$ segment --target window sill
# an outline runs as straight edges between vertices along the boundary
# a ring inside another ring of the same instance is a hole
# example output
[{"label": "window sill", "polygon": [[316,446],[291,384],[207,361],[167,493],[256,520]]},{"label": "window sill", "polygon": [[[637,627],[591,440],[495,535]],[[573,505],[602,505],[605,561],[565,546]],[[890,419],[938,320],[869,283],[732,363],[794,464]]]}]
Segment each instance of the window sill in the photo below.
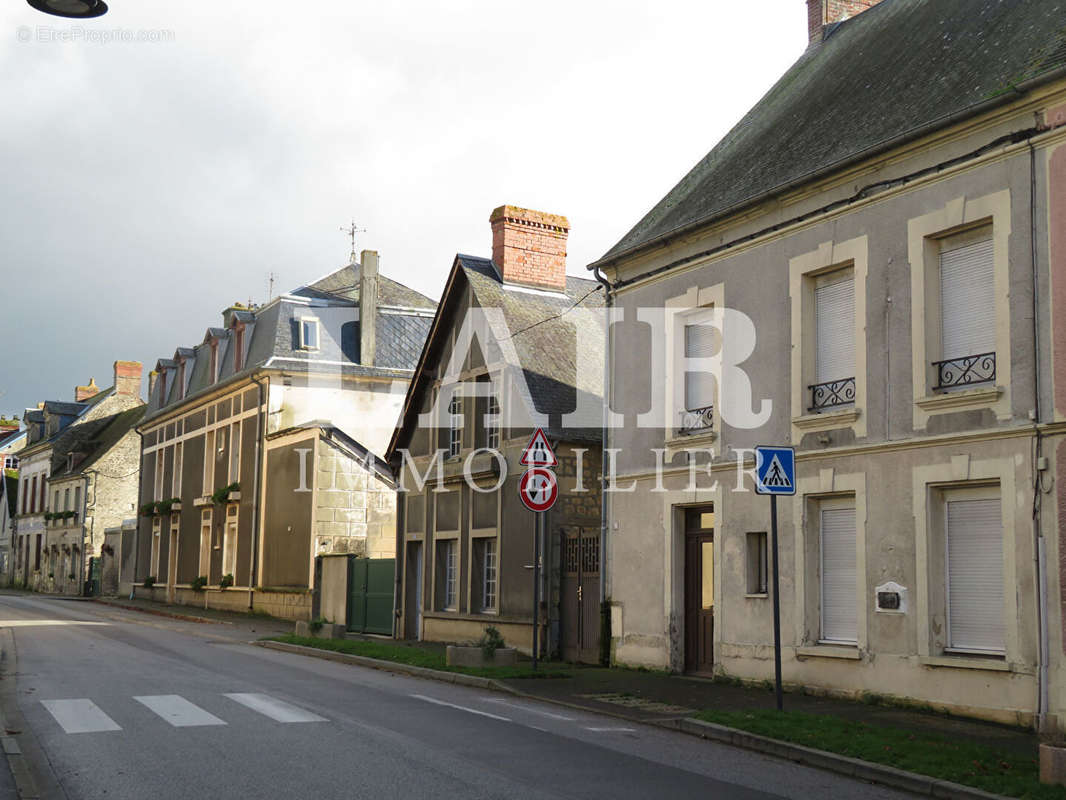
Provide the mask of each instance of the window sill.
[{"label": "window sill", "polygon": [[767,593],[747,593],[743,596],[748,599],[767,599],[770,595]]},{"label": "window sill", "polygon": [[212,498],[209,496],[200,497],[194,498],[193,503],[193,507],[201,507],[208,506],[212,504]]},{"label": "window sill", "polygon": [[985,406],[990,405],[998,400],[1004,392],[1004,388],[1000,386],[986,387],[935,394],[916,399],[914,404],[925,411],[935,411],[948,409]]},{"label": "window sill", "polygon": [[849,426],[857,421],[861,412],[856,407],[842,410],[820,413],[808,414],[792,418],[792,424],[802,430],[830,430]]},{"label": "window sill", "polygon": [[828,658],[859,661],[862,657],[857,646],[818,644],[820,645],[800,647],[796,649],[796,656],[803,658]]},{"label": "window sill", "polygon": [[712,429],[705,430],[682,435],[674,434],[666,438],[664,442],[668,451],[668,456],[672,456],[674,452],[679,452],[687,449],[709,445],[713,444],[718,438],[718,433]]},{"label": "window sill", "polygon": [[943,655],[945,656],[926,656],[920,657],[919,662],[924,666],[935,668],[950,668],[1005,672],[1014,672],[1013,666],[1003,658],[992,656],[988,657]]}]

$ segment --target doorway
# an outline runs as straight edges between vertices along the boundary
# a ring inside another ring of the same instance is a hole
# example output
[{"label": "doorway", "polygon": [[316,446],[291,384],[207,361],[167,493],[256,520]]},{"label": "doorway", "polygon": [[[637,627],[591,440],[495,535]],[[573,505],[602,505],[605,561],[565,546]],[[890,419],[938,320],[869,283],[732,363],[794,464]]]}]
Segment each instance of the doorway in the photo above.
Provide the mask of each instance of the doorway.
[{"label": "doorway", "polygon": [[714,601],[714,512],[711,506],[684,509],[684,537],[685,541],[684,582],[685,611],[684,660],[686,673],[711,673],[713,669]]},{"label": "doorway", "polygon": [[561,530],[562,565],[561,586],[562,647],[563,659],[567,661],[595,664],[600,662],[600,553],[600,528],[587,528],[568,526]]},{"label": "doorway", "polygon": [[178,532],[176,524],[171,529],[168,553],[167,596],[167,602],[173,604],[175,601],[175,587],[177,579],[178,545]]},{"label": "doorway", "polygon": [[408,541],[406,549],[406,580],[404,604],[405,616],[404,637],[408,639],[421,640],[422,636],[423,570],[423,543],[419,541]]}]

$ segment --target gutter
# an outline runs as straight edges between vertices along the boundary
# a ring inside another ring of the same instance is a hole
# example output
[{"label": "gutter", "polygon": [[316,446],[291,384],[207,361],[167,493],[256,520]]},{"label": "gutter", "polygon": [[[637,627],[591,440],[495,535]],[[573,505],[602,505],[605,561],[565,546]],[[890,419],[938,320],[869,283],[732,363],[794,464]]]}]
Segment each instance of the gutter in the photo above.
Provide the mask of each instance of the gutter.
[{"label": "gutter", "polygon": [[[1066,65],[1012,86],[1007,92],[936,119],[924,125],[869,147],[841,160],[811,171],[760,194],[754,195],[710,216],[680,226],[613,255],[606,255],[588,265],[587,269],[594,271],[611,266],[631,257],[659,247],[665,247],[670,241],[733,215],[760,202],[777,196],[918,139],[955,123],[1001,106],[1009,100],[1057,79],[1066,77]],[[694,260],[695,256],[672,262],[667,269]],[[665,270],[661,268],[641,275],[644,278]]]},{"label": "gutter", "polygon": [[[137,521],[134,536],[134,569],[131,578],[131,585],[130,600],[135,599],[135,588],[139,566],[140,536],[142,518],[140,510],[143,488],[143,462],[144,446],[143,441],[144,435],[139,424],[133,427],[140,438],[140,445],[137,498],[135,512]],[[121,539],[120,541],[120,562],[121,560]],[[121,582],[121,566],[119,579]]]}]

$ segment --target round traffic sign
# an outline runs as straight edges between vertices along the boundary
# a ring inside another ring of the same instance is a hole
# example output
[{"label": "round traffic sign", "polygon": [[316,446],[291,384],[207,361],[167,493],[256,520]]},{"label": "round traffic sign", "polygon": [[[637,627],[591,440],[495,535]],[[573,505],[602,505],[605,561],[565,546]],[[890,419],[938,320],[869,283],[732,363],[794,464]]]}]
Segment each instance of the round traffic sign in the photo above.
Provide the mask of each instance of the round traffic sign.
[{"label": "round traffic sign", "polygon": [[520,481],[519,490],[520,498],[526,507],[535,512],[547,511],[554,505],[558,497],[558,485],[555,473],[548,469],[536,467],[528,470],[524,473]]}]

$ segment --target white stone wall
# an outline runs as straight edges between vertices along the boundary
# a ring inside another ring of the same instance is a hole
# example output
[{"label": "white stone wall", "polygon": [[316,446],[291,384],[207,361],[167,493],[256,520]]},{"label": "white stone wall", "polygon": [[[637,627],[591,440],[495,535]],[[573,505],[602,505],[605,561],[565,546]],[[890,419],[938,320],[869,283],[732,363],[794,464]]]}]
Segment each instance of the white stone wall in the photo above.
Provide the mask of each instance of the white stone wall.
[{"label": "white stone wall", "polygon": [[395,555],[396,495],[392,487],[366,471],[358,460],[323,439],[319,443],[316,473],[315,554],[340,553],[352,553],[373,558],[389,558]]}]

